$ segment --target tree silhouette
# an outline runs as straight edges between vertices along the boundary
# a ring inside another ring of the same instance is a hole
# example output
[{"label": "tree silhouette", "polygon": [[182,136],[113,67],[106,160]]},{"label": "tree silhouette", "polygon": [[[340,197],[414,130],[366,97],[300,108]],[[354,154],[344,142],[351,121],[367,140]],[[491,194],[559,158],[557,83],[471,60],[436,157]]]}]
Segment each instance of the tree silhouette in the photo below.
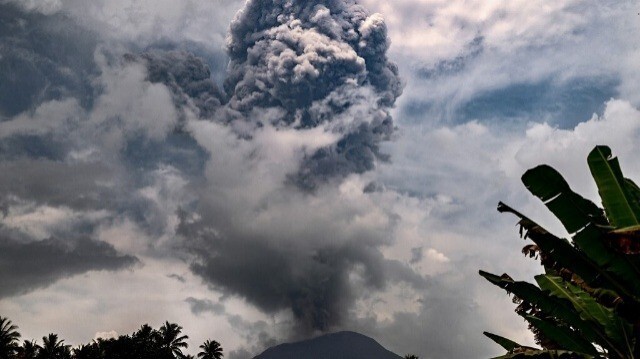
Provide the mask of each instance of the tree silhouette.
[{"label": "tree silhouette", "polygon": [[224,355],[223,353],[223,349],[220,344],[216,341],[207,340],[203,344],[198,347],[202,349],[197,355],[198,358],[203,359],[222,359]]},{"label": "tree silhouette", "polygon": [[103,350],[98,342],[95,341],[90,344],[81,345],[77,348],[73,350],[73,359],[101,359],[105,357]]},{"label": "tree silhouette", "polygon": [[[7,318],[0,317],[0,359],[196,359],[194,355],[185,354],[181,351],[188,347],[186,340],[188,336],[182,334],[182,327],[177,324],[166,322],[157,330],[146,324],[141,326],[140,329],[130,335],[121,335],[116,338],[99,338],[88,344],[82,344],[72,349],[70,345],[65,345],[63,340],[59,339],[58,335],[52,333],[42,338],[42,345],[38,345],[35,341],[24,341],[20,346],[18,341],[20,337],[17,326],[13,325]],[[223,359],[223,349],[217,341],[208,340],[199,347],[203,350],[197,355],[197,359]]]},{"label": "tree silhouette", "polygon": [[188,344],[184,341],[189,337],[185,335],[180,335],[182,331],[182,327],[174,323],[170,323],[167,321],[160,329],[159,331],[161,347],[178,358],[184,358],[185,356],[182,352],[182,348],[187,348]]},{"label": "tree silhouette", "polygon": [[17,358],[20,359],[36,359],[38,353],[39,347],[34,340],[30,341],[24,341],[22,345],[18,348],[17,353]]},{"label": "tree silhouette", "polygon": [[143,359],[150,358],[148,359],[167,358],[173,358],[173,355],[169,349],[163,350],[160,332],[147,324],[143,324],[137,332],[133,333],[132,337],[128,339],[132,342],[128,345],[133,356]]},{"label": "tree silhouette", "polygon": [[21,333],[17,332],[18,327],[12,324],[12,322],[7,318],[0,316],[0,359],[4,359],[13,356],[16,352],[18,348],[18,339],[20,338],[20,334]]},{"label": "tree silhouette", "polygon": [[43,337],[43,345],[39,347],[37,359],[64,359],[71,358],[71,352],[68,345],[64,345],[64,340],[58,340],[58,335],[51,333],[47,336]]}]

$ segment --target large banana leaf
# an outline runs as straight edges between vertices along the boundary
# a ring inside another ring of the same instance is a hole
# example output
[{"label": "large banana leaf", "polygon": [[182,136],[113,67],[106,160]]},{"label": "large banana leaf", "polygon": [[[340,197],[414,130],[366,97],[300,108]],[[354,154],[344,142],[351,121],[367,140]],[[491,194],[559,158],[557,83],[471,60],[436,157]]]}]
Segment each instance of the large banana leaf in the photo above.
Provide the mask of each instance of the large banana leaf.
[{"label": "large banana leaf", "polygon": [[617,229],[621,229],[640,225],[640,205],[637,194],[637,186],[634,187],[624,178],[617,158],[613,157],[610,148],[606,146],[597,146],[591,152],[588,157],[588,164],[599,191],[601,199],[610,223]]},{"label": "large banana leaf", "polygon": [[599,354],[594,346],[590,342],[586,340],[575,331],[568,327],[558,325],[547,320],[532,316],[526,316],[525,318],[529,323],[540,331],[546,338],[551,340],[557,344],[563,349],[580,353],[596,356]]},{"label": "large banana leaf", "polygon": [[480,271],[484,278],[518,297],[520,305],[517,312],[526,319],[547,348],[563,350],[541,350],[523,347],[512,341],[492,334],[494,340],[503,346],[510,353],[493,359],[526,358],[556,358],[575,359],[582,358],[640,359],[640,188],[631,180],[624,178],[618,161],[607,146],[597,146],[588,156],[589,167],[598,187],[604,210],[574,192],[558,172],[544,164],[526,172],[521,179],[527,188],[544,202],[572,235],[573,242],[556,237],[528,218],[502,203],[497,207],[500,212],[511,212],[520,218],[520,232],[537,244],[527,253],[539,253],[547,274],[535,277],[540,288],[529,283],[513,281],[508,275],[498,276]]},{"label": "large banana leaf", "polygon": [[[558,263],[560,267],[569,269],[576,274],[589,285],[594,288],[603,288],[611,290],[626,298],[631,302],[635,302],[633,291],[630,290],[627,285],[613,274],[606,270],[607,267],[603,266],[587,257],[584,252],[579,251],[575,248],[565,239],[557,237],[547,231],[542,227],[527,217],[505,204],[500,202],[498,206],[498,211],[503,212],[508,212],[516,215],[521,219],[520,224],[526,231],[526,237],[532,240],[543,252],[552,257],[554,261]],[[600,247],[592,248],[589,245],[593,243],[593,246],[602,245],[602,242],[585,236],[583,241],[582,237],[578,239],[586,248],[588,252],[593,254],[597,259],[602,259],[607,250]],[[628,272],[623,272],[622,276],[628,276]]]},{"label": "large banana leaf", "polygon": [[[563,224],[569,233],[575,233],[574,242],[590,258],[601,268],[605,268],[633,288],[631,290],[635,296],[640,296],[640,281],[635,279],[640,275],[640,270],[637,266],[637,262],[625,257],[608,247],[604,242],[608,222],[604,215],[603,211],[592,202],[573,192],[562,176],[553,167],[542,165],[529,170],[523,175],[522,180],[525,185],[533,194],[541,199]],[[635,189],[626,192],[634,193],[633,199],[636,194],[640,195],[640,191],[632,182],[628,186]]]},{"label": "large banana leaf", "polygon": [[623,285],[627,293],[631,293],[633,297],[640,298],[640,269],[638,266],[638,261],[630,257],[612,250],[605,242],[606,231],[599,227],[593,225],[589,225],[575,234],[573,238],[575,245],[581,249],[583,253],[596,263],[597,267],[609,273],[614,277]]},{"label": "large banana leaf", "polygon": [[[596,325],[600,328],[604,329],[605,336],[601,336],[597,343],[616,351],[621,358],[632,358],[633,354],[634,340],[632,332],[632,326],[614,313],[614,311],[601,305],[587,293],[578,287],[564,281],[559,277],[548,275],[539,275],[535,277],[538,284],[543,291],[548,291],[550,295],[570,302],[573,307],[582,319]],[[601,330],[596,331],[601,335]]]},{"label": "large banana leaf", "polygon": [[[548,316],[554,317],[571,327],[579,331],[576,335],[582,335],[585,340],[589,342],[603,342],[602,338],[606,338],[606,334],[603,328],[596,323],[585,321],[569,302],[551,296],[543,292],[541,289],[530,283],[522,281],[515,281],[507,276],[498,276],[481,270],[479,274],[493,284],[505,290],[509,293],[512,293],[520,299],[532,305],[539,310],[543,312]],[[608,345],[603,345],[603,347],[608,347]]]},{"label": "large banana leaf", "polygon": [[567,351],[561,350],[528,350],[521,353],[514,353],[492,358],[493,359],[591,359],[595,357],[589,355]]},{"label": "large banana leaf", "polygon": [[516,349],[519,348],[523,348],[525,347],[511,340],[495,334],[487,332],[484,332],[483,334],[498,344],[502,347],[509,352],[511,352]]},{"label": "large banana leaf", "polygon": [[545,204],[563,224],[569,233],[574,233],[591,223],[607,226],[608,222],[602,210],[592,202],[573,192],[568,184],[560,174],[554,169],[547,165],[541,165],[527,171],[522,177],[522,181],[530,192],[542,200]]}]

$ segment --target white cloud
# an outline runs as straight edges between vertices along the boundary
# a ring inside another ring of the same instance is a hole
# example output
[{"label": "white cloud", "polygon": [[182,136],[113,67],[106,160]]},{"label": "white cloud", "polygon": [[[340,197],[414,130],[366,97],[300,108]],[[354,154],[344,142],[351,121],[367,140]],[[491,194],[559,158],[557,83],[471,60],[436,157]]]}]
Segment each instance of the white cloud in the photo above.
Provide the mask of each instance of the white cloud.
[{"label": "white cloud", "polygon": [[4,138],[16,135],[46,135],[52,133],[61,134],[65,134],[72,130],[79,125],[80,119],[84,116],[84,112],[77,100],[72,98],[61,100],[54,100],[40,104],[34,111],[23,113],[8,121],[0,122],[0,138]]},{"label": "white cloud", "polygon": [[98,223],[109,216],[108,211],[103,210],[81,211],[76,211],[70,208],[62,206],[56,207],[45,205],[41,205],[31,202],[20,201],[20,204],[14,204],[3,218],[0,218],[0,225],[5,226],[10,229],[19,231],[37,240],[45,239],[55,235],[56,233],[69,231],[74,229],[78,225],[89,223]]},{"label": "white cloud", "polygon": [[96,59],[101,69],[102,73],[98,80],[97,85],[103,88],[104,92],[97,98],[91,112],[89,122],[92,126],[89,132],[102,136],[101,140],[106,142],[108,147],[112,147],[115,151],[121,148],[123,139],[142,134],[153,140],[162,140],[177,123],[177,113],[173,104],[170,92],[166,86],[161,84],[152,84],[146,80],[147,73],[143,65],[138,63],[125,63],[120,66],[112,66],[102,49],[98,49],[96,53]]}]

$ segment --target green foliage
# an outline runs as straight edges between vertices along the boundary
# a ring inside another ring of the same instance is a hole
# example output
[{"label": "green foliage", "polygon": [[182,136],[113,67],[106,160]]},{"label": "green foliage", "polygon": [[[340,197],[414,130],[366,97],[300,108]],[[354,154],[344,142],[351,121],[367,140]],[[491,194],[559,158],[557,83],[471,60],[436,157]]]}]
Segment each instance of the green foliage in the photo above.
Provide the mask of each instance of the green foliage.
[{"label": "green foliage", "polygon": [[7,318],[0,316],[0,359],[8,358],[15,354],[18,348],[18,342],[20,335],[17,331],[18,327],[12,324],[12,322]]},{"label": "green foliage", "polygon": [[39,359],[70,359],[71,355],[70,346],[64,344],[64,340],[59,340],[56,334],[51,333],[47,336],[43,337],[43,345],[38,347],[36,358]]},{"label": "green foliage", "polygon": [[202,349],[197,355],[198,358],[203,359],[222,359],[224,355],[223,353],[223,349],[217,341],[213,341],[207,340],[199,347]]},{"label": "green foliage", "polygon": [[609,220],[612,225],[618,229],[640,225],[640,206],[634,193],[634,187],[637,188],[634,184],[627,182],[624,178],[617,158],[613,157],[609,148],[604,146],[598,146],[588,155],[588,161],[591,172],[595,180]]},{"label": "green foliage", "polygon": [[172,353],[176,358],[184,358],[184,354],[182,353],[182,349],[188,347],[188,345],[185,341],[189,337],[185,335],[181,336],[182,327],[174,323],[170,323],[167,321],[159,330],[160,339],[162,344],[162,348],[168,353]]},{"label": "green foliage", "polygon": [[[182,359],[193,358],[193,356],[186,355],[181,351],[189,346],[185,341],[188,337],[182,334],[182,327],[174,323],[164,322],[166,323],[157,330],[146,324],[130,335],[122,335],[117,338],[105,339],[100,338],[88,344],[84,344],[72,349],[61,340],[53,333],[42,338],[42,345],[38,345],[35,341],[24,341],[20,346],[18,340],[21,336],[17,331],[18,327],[14,325],[6,318],[0,317],[0,344],[2,344],[0,355],[0,359]],[[204,350],[197,356],[202,359],[223,359],[222,348],[219,342],[207,340],[200,348]]]},{"label": "green foliage", "polygon": [[542,201],[572,236],[571,240],[557,237],[527,217],[503,203],[498,204],[498,210],[518,216],[522,236],[533,241],[522,250],[527,256],[539,258],[546,274],[535,276],[537,285],[512,279],[506,274],[500,276],[480,271],[480,275],[495,285],[514,295],[514,300],[518,305],[515,311],[527,321],[541,349],[531,348],[491,333],[484,333],[507,351],[507,354],[498,358],[591,358],[640,359],[640,188],[622,175],[618,160],[612,156],[609,147],[598,146],[588,155],[588,163],[601,197],[604,210],[575,192],[556,170],[546,165],[536,167],[524,173],[522,180],[528,190]]}]

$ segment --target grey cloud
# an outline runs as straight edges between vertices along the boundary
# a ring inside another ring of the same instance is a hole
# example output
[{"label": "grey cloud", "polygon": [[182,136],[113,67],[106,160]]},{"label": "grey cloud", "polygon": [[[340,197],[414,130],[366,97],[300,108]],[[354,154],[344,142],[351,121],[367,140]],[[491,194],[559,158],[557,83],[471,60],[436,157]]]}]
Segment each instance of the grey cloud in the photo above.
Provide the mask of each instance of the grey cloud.
[{"label": "grey cloud", "polygon": [[208,155],[189,134],[184,132],[177,128],[165,137],[163,141],[149,141],[141,137],[137,137],[130,140],[122,151],[123,162],[129,166],[129,168],[138,170],[141,177],[139,180],[144,182],[147,178],[148,172],[153,171],[162,166],[170,166],[193,178],[197,178],[201,176],[206,162],[208,158]]},{"label": "grey cloud", "polygon": [[[285,113],[271,122],[278,126],[307,128],[332,124],[335,132],[343,135],[339,142],[306,157],[294,182],[305,188],[313,188],[330,178],[343,177],[350,173],[360,173],[373,169],[377,159],[385,159],[379,149],[380,143],[389,139],[394,127],[388,111],[402,91],[403,84],[398,75],[398,68],[385,56],[389,46],[386,25],[378,14],[371,15],[361,6],[352,1],[325,0],[318,2],[274,2],[267,5],[260,1],[249,1],[232,22],[227,47],[230,58],[229,73],[224,85],[229,97],[229,108],[246,114],[257,108],[279,108]],[[371,94],[363,95],[362,88],[371,88]],[[356,125],[339,123],[352,120]]]},{"label": "grey cloud", "polygon": [[267,348],[278,344],[278,341],[272,336],[268,334],[270,324],[263,321],[252,322],[245,319],[238,315],[228,315],[227,320],[232,327],[233,328],[241,333],[247,344],[246,348],[245,346],[229,352],[229,358],[244,359],[248,359]]},{"label": "grey cloud", "polygon": [[166,276],[169,278],[171,278],[176,280],[182,283],[186,283],[186,279],[182,276],[178,274],[172,273],[174,274],[170,274]]},{"label": "grey cloud", "polygon": [[411,249],[411,256],[410,263],[413,264],[420,262],[423,259],[424,255],[424,251],[423,247],[417,247]]},{"label": "grey cloud", "polygon": [[349,320],[346,326],[380,339],[383,345],[398,353],[412,353],[426,359],[484,358],[497,354],[494,345],[483,336],[482,332],[489,327],[490,308],[482,308],[476,302],[474,294],[482,283],[477,277],[477,258],[467,257],[455,265],[456,270],[440,274],[431,281],[429,290],[416,296],[418,311],[409,310],[396,312],[389,320],[381,321],[373,317],[367,317]]},{"label": "grey cloud", "polygon": [[[120,216],[133,220],[150,233],[157,233],[163,231],[166,224],[162,211],[151,201],[140,194],[139,189],[155,185],[153,168],[141,173],[134,171],[125,171],[128,169],[102,162],[87,162],[69,163],[40,159],[21,158],[13,161],[0,161],[0,206],[4,205],[8,210],[11,206],[23,203],[60,208],[68,208],[79,213],[105,210],[108,214],[102,219],[89,220],[85,219],[79,221],[72,231],[80,231],[89,234],[98,226]],[[58,235],[73,235],[69,228],[63,227],[55,229]]]},{"label": "grey cloud", "polygon": [[59,161],[63,160],[68,151],[68,144],[51,135],[14,135],[0,140],[0,159],[5,160],[18,160],[27,157],[33,159],[38,159],[55,161]]},{"label": "grey cloud", "polygon": [[114,271],[129,268],[139,262],[136,257],[120,254],[109,244],[84,237],[66,240],[55,238],[26,242],[14,239],[3,233],[0,237],[0,297],[5,297],[23,294],[35,289],[46,287],[55,281],[89,271],[102,270]]},{"label": "grey cloud", "polygon": [[237,349],[230,352],[228,358],[231,359],[246,359],[251,358],[254,356],[253,355],[250,351],[245,348],[239,348],[241,349]]},{"label": "grey cloud", "polygon": [[0,119],[9,117],[32,108],[34,104],[53,99],[60,99],[70,96],[77,97],[84,106],[91,102],[93,92],[90,81],[97,69],[93,60],[93,54],[98,40],[92,32],[82,28],[67,16],[60,14],[49,16],[36,13],[27,13],[12,4],[0,3],[0,78]]},{"label": "grey cloud", "polygon": [[69,164],[57,161],[26,159],[25,158],[11,161],[0,161],[0,203],[9,198],[15,197],[53,206],[68,206],[79,210],[109,208],[114,206],[111,189],[106,186],[101,186],[99,182],[105,182],[115,175],[114,171],[103,164],[93,163],[85,163]]},{"label": "grey cloud", "polygon": [[466,45],[464,50],[453,58],[439,61],[434,66],[421,68],[416,71],[416,74],[420,77],[428,79],[438,77],[445,77],[454,75],[464,70],[469,64],[471,62],[481,54],[484,49],[483,45],[484,39],[482,36],[476,36],[470,43]]},{"label": "grey cloud", "polygon": [[185,302],[189,304],[192,313],[197,316],[204,313],[209,312],[219,315],[225,314],[225,306],[220,303],[215,303],[207,299],[199,299],[190,297],[186,299],[185,298]]},{"label": "grey cloud", "polygon": [[228,315],[227,320],[233,329],[241,333],[248,345],[229,352],[229,358],[244,359],[252,358],[257,354],[261,352],[266,348],[271,347],[278,344],[278,341],[268,333],[270,325],[263,321],[252,322],[237,315]]}]

